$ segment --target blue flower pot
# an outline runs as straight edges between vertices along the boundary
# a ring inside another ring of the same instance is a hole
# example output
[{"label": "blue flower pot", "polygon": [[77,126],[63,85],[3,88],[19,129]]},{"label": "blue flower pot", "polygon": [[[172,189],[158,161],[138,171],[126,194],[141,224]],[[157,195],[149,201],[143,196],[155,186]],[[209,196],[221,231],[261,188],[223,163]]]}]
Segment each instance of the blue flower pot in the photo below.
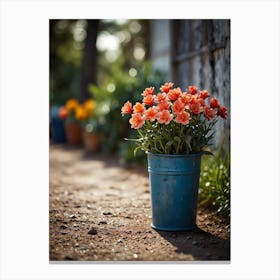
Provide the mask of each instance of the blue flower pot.
[{"label": "blue flower pot", "polygon": [[201,154],[178,155],[155,154],[147,152],[148,160],[148,166],[151,196],[152,216],[152,220],[151,227],[158,230],[171,231],[184,231],[196,228],[196,220],[197,204],[199,183],[201,160]]},{"label": "blue flower pot", "polygon": [[66,141],[66,136],[64,126],[64,121],[59,118],[59,107],[57,106],[53,106],[51,109],[50,113],[51,125],[52,133],[52,137],[53,143],[58,144],[67,142]]}]

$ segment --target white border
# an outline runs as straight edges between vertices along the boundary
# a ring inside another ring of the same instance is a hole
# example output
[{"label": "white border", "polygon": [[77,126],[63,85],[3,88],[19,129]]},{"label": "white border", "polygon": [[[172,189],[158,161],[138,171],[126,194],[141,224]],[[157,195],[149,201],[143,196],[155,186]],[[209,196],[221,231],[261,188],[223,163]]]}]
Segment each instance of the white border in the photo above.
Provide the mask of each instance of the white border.
[{"label": "white border", "polygon": [[[105,1],[1,1],[0,13],[1,41],[1,100],[1,182],[0,205],[1,209],[0,272],[0,279],[142,279],[280,279],[279,236],[279,91],[279,1]],[[49,18],[231,18],[231,74],[232,174],[232,250],[231,265],[223,264],[153,265],[149,264],[137,265],[100,265],[96,264],[84,265],[56,265],[48,263],[48,22]]]}]

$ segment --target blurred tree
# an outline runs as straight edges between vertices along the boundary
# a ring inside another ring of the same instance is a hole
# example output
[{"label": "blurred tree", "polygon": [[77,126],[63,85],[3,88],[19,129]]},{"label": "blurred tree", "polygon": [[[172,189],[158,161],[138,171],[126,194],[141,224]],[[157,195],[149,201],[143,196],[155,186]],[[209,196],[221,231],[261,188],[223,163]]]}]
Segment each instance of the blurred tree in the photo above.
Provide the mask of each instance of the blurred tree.
[{"label": "blurred tree", "polygon": [[74,97],[79,98],[81,84],[80,82],[81,72],[80,74],[82,56],[83,44],[82,35],[77,41],[77,24],[81,26],[83,23],[76,20],[50,20],[49,25],[49,51],[50,55],[49,72],[50,73],[49,80],[50,101],[50,105],[57,104],[64,104],[67,99]]},{"label": "blurred tree", "polygon": [[[150,20],[119,20],[107,19],[105,20],[100,20],[99,31],[97,42],[98,52],[98,84],[102,85],[108,79],[113,65],[117,63],[122,65],[122,70],[129,72],[130,69],[139,69],[143,65],[144,61],[150,58]],[[115,50],[103,48],[102,43],[98,44],[105,37],[111,37],[115,37],[119,47]],[[138,74],[133,70],[136,76]]]},{"label": "blurred tree", "polygon": [[82,68],[81,85],[81,92],[80,101],[82,102],[86,99],[91,97],[91,93],[88,90],[88,86],[90,83],[95,84],[97,84],[97,56],[96,41],[98,33],[99,20],[87,20],[87,28],[86,32],[87,32],[83,54]]},{"label": "blurred tree", "polygon": [[97,68],[97,59],[96,40],[98,32],[98,28],[99,20],[50,20],[49,25],[49,35],[50,41],[49,45],[50,57],[50,105],[57,104],[64,104],[67,99],[72,98],[76,98],[82,101],[91,96],[88,90],[88,84],[92,83],[96,84]]}]

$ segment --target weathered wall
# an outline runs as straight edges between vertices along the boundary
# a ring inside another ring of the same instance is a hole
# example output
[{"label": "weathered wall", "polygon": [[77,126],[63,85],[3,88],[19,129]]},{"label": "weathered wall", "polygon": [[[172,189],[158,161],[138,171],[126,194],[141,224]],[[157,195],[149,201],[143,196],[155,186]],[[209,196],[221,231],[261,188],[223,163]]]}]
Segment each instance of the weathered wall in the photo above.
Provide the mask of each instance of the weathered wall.
[{"label": "weathered wall", "polygon": [[[214,147],[218,148],[222,146],[227,150],[229,149],[230,137],[230,20],[170,20],[170,26],[169,30],[162,24],[155,25],[155,29],[152,29],[152,36],[156,33],[164,34],[165,31],[166,37],[162,34],[161,39],[170,37],[171,41],[169,51],[171,66],[169,76],[176,84],[184,89],[189,85],[195,85],[202,89],[206,89],[210,92],[212,96],[216,97],[228,108],[229,116],[227,120],[219,120],[215,127],[215,138]],[[161,42],[158,42],[151,46],[155,57],[158,50],[154,47]],[[158,61],[156,65],[160,65]]]},{"label": "weathered wall", "polygon": [[171,44],[172,40],[171,36],[172,34],[170,29],[171,27],[171,20],[151,20],[151,40],[150,44],[151,50],[151,58],[153,62],[154,69],[158,69],[165,73],[166,73],[166,79],[170,81],[172,77],[171,62]]}]

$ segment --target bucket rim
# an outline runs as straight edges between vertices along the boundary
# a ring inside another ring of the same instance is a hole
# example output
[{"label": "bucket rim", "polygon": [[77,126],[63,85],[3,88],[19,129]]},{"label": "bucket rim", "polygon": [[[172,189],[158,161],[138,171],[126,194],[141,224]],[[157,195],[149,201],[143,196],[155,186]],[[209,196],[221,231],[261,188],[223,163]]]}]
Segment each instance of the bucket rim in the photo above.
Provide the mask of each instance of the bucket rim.
[{"label": "bucket rim", "polygon": [[148,151],[144,152],[148,155],[150,155],[160,157],[178,158],[183,157],[197,157],[202,155],[202,153],[201,152],[197,153],[189,154],[163,154],[153,153]]}]

